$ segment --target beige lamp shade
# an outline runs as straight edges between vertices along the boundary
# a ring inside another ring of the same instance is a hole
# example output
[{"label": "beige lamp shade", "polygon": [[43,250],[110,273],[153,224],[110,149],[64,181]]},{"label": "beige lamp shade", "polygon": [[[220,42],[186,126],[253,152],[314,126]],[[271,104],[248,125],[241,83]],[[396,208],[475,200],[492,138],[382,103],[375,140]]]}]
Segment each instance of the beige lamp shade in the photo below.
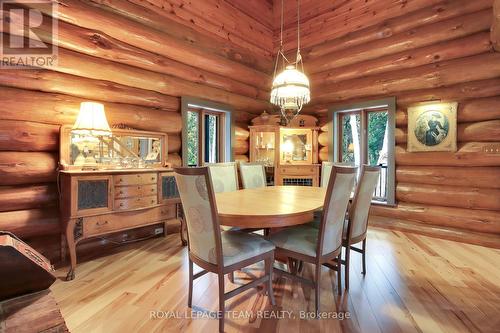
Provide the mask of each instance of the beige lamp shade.
[{"label": "beige lamp shade", "polygon": [[111,135],[111,130],[105,115],[104,109],[104,105],[100,103],[92,102],[82,102],[80,107],[80,111],[76,121],[72,129],[72,133],[80,135],[97,136],[107,136]]}]

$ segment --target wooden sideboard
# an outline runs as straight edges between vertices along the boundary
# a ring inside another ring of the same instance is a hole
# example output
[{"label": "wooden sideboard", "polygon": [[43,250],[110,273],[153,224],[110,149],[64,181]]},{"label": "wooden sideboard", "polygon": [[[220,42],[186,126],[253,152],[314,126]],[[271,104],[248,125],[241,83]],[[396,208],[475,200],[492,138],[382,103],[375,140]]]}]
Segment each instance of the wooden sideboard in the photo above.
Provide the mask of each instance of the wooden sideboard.
[{"label": "wooden sideboard", "polygon": [[279,164],[275,171],[275,184],[279,186],[289,186],[287,185],[296,186],[312,186],[316,187],[319,186],[319,178],[321,165],[319,164],[296,165],[290,164],[285,165]]},{"label": "wooden sideboard", "polygon": [[90,171],[78,170],[68,170],[60,171],[60,202],[61,220],[71,260],[71,268],[67,276],[67,280],[73,280],[77,262],[76,251],[76,245],[81,241],[88,238],[97,237],[116,232],[155,224],[164,223],[162,232],[166,235],[166,221],[178,217],[180,200],[175,181],[173,170],[168,168],[160,167],[156,168],[109,170],[94,170]]}]

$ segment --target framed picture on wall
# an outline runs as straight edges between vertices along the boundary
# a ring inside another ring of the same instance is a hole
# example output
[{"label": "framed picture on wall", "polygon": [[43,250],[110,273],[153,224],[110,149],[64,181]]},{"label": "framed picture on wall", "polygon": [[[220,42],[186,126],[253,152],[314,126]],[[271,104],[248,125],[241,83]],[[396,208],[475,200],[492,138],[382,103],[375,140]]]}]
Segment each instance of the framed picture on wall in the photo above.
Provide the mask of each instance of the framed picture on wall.
[{"label": "framed picture on wall", "polygon": [[458,103],[454,102],[444,103],[437,103],[433,102],[412,106],[408,108],[408,127],[407,150],[410,152],[425,152],[436,151],[455,152],[457,149],[457,111]]}]

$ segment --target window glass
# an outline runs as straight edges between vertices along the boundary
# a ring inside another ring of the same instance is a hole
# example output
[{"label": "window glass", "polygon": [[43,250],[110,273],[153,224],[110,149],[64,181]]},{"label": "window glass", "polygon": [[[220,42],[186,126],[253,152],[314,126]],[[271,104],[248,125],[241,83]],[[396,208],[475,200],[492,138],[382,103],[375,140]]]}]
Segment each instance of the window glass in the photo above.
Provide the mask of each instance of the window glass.
[{"label": "window glass", "polygon": [[341,116],[341,124],[342,128],[341,131],[342,135],[341,140],[341,162],[346,163],[352,163],[356,165],[360,165],[361,161],[361,153],[360,146],[361,138],[360,134],[361,128],[361,122],[360,113],[349,113]]},{"label": "window glass", "polygon": [[187,114],[187,122],[186,126],[187,136],[187,149],[188,155],[187,157],[189,166],[199,166],[199,161],[198,157],[199,153],[199,121],[198,112],[188,111]]},{"label": "window glass", "polygon": [[219,142],[218,138],[219,134],[218,117],[217,115],[209,114],[205,114],[205,133],[206,131],[205,140],[205,162],[210,163],[214,163],[219,162],[219,151],[218,142]]}]

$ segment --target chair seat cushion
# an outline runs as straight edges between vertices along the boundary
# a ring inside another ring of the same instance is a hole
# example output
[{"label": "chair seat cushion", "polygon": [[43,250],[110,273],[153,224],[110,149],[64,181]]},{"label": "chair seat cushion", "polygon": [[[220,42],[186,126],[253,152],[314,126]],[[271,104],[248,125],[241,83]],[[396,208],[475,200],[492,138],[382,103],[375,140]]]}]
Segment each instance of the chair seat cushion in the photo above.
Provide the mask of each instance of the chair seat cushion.
[{"label": "chair seat cushion", "polygon": [[223,253],[223,261],[225,267],[232,265],[250,258],[266,253],[275,249],[274,244],[255,234],[229,230],[221,232],[221,237]]},{"label": "chair seat cushion", "polygon": [[316,256],[318,237],[318,229],[308,225],[303,225],[301,226],[291,227],[273,234],[271,234],[270,239],[275,245],[277,247],[314,257]]}]

